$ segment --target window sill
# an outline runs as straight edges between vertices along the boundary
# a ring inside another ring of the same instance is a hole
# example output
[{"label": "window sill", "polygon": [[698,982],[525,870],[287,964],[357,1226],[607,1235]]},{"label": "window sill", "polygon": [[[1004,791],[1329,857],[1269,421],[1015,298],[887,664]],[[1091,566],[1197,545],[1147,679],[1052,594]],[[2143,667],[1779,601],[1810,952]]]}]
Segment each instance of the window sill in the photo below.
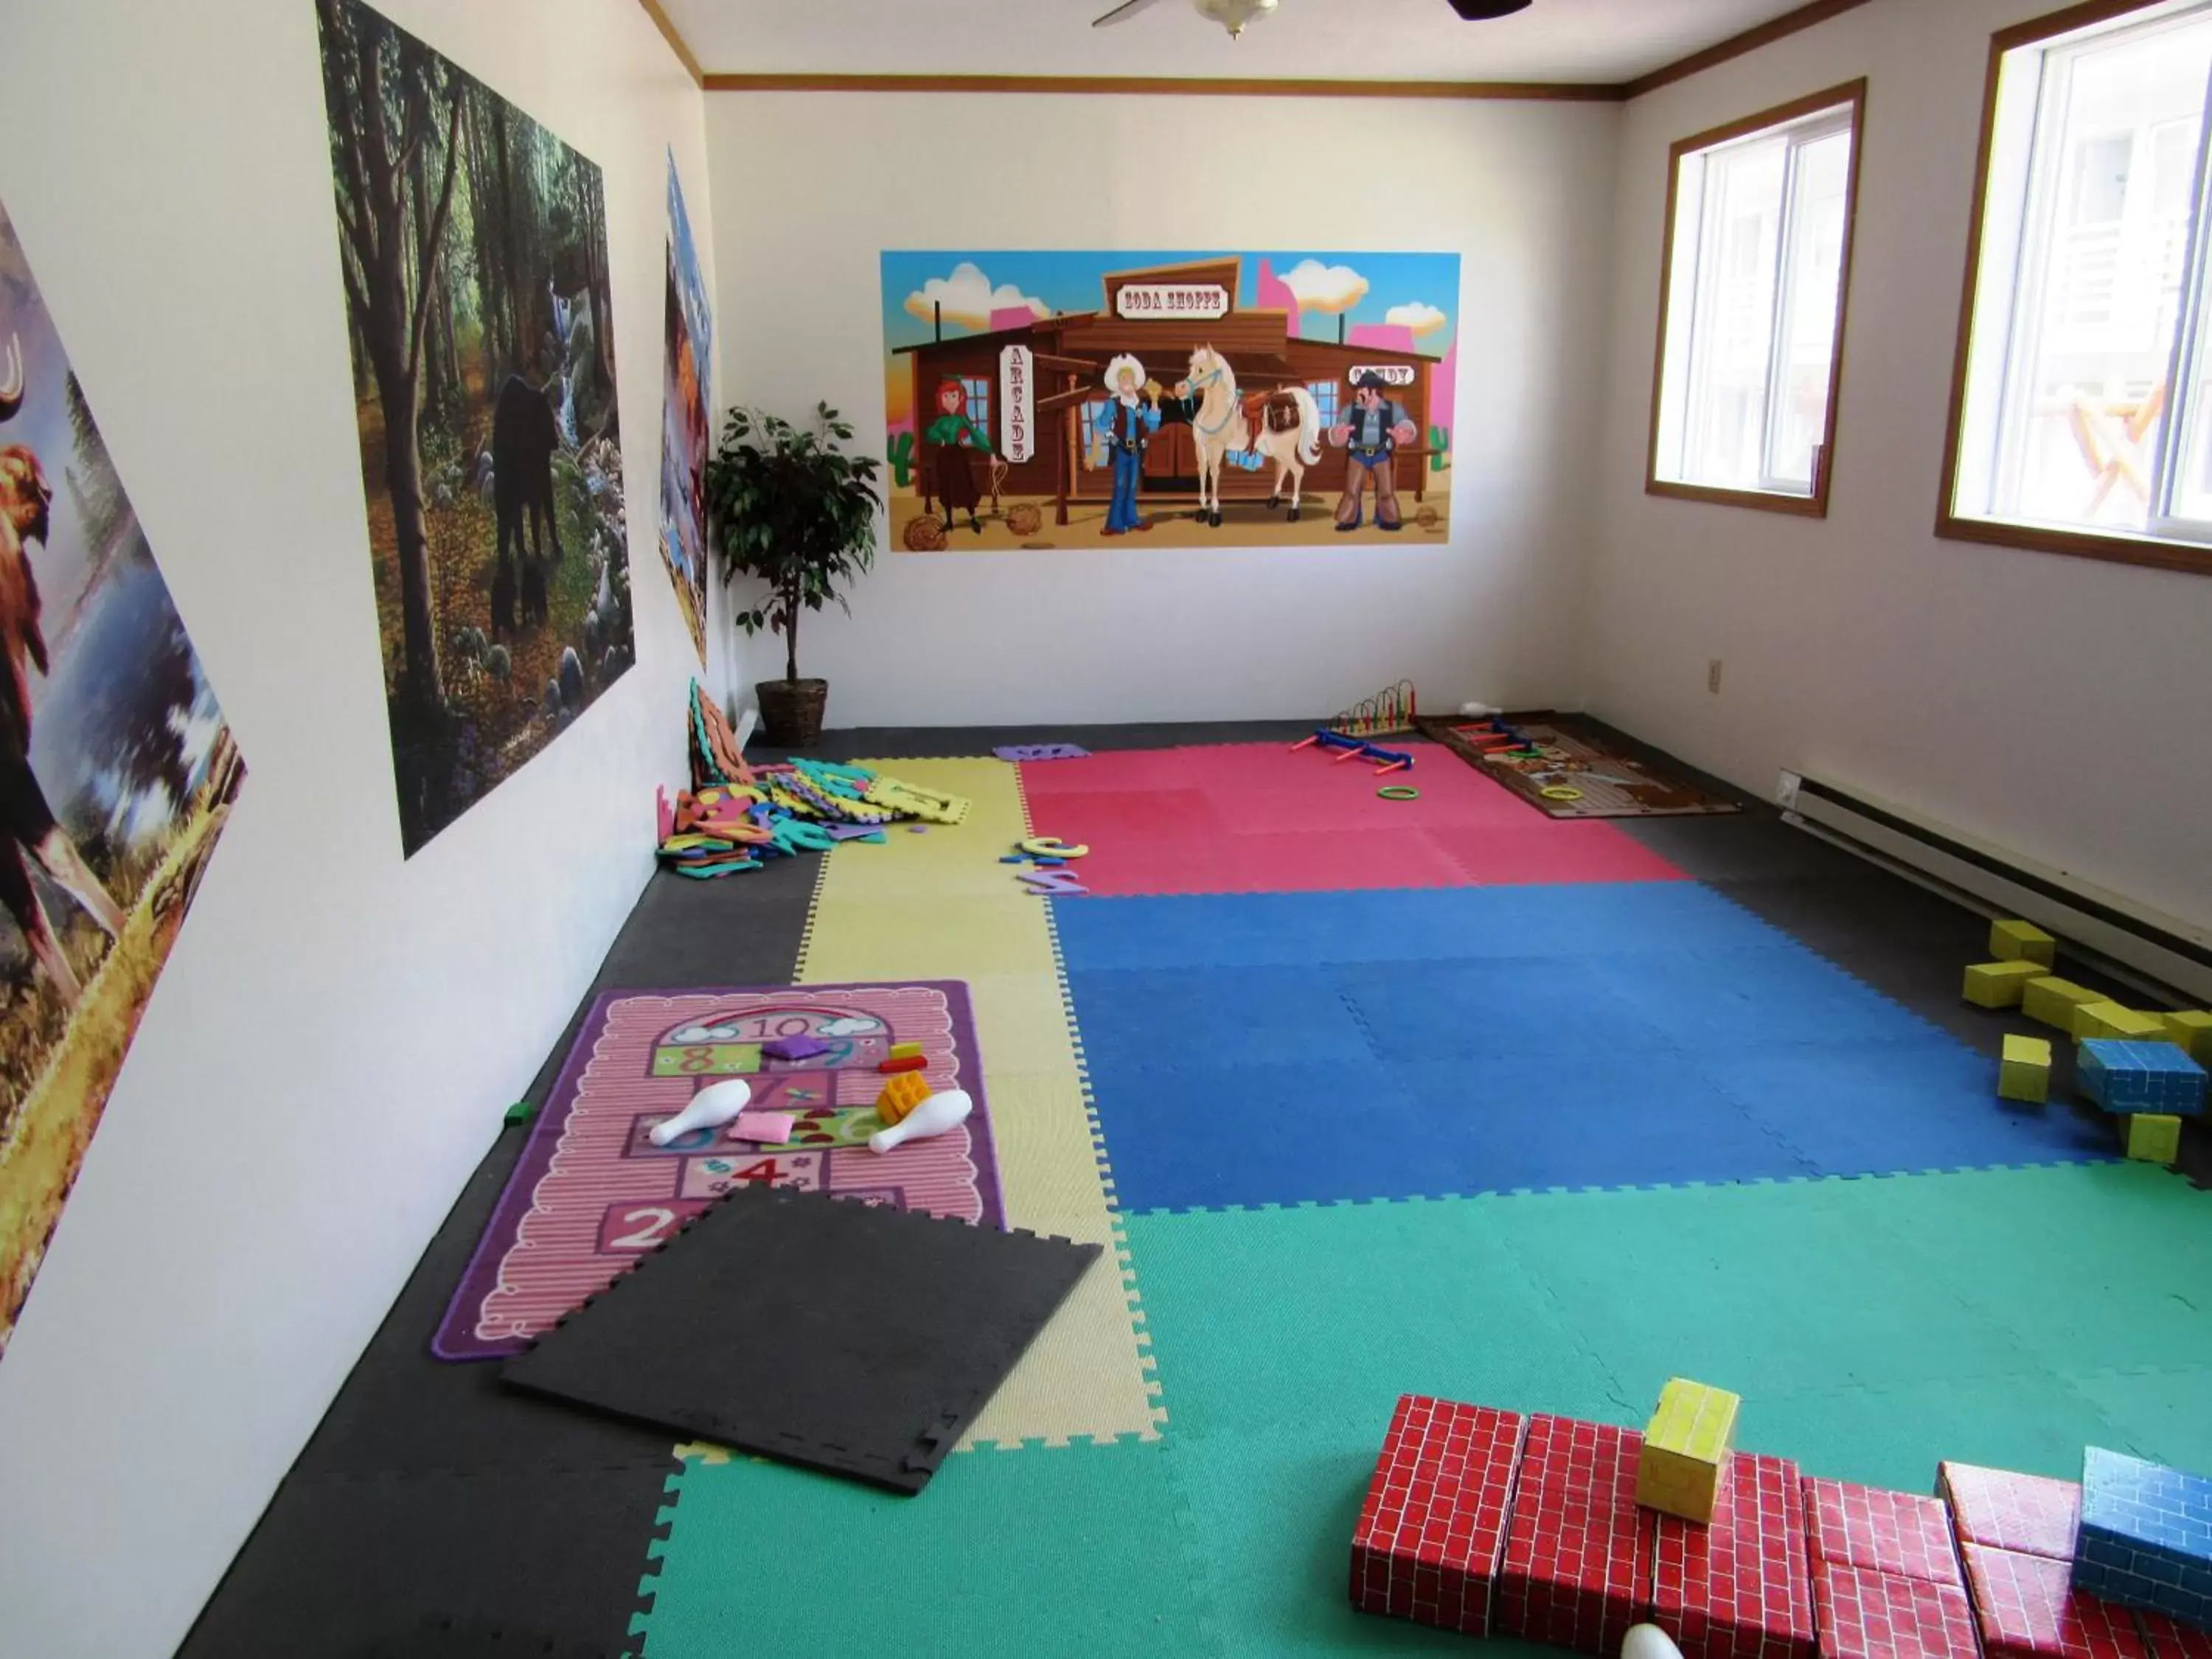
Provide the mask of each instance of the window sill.
[{"label": "window sill", "polygon": [[2191,574],[2212,575],[2212,547],[2144,536],[2105,532],[2072,531],[2001,520],[1961,517],[1948,514],[1938,518],[1935,532],[1941,538],[2166,569]]},{"label": "window sill", "polygon": [[1646,495],[1716,505],[1736,507],[1802,517],[1826,518],[1827,509],[1825,497],[1818,495],[1798,495],[1767,491],[1706,486],[1647,477]]}]

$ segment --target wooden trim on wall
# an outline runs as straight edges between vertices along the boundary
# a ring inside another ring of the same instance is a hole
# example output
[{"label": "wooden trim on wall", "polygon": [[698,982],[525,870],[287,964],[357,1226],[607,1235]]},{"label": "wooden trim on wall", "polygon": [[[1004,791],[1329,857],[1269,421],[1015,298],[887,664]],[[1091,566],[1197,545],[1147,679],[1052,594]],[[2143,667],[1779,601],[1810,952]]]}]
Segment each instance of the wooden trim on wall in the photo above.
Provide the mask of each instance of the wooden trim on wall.
[{"label": "wooden trim on wall", "polygon": [[638,0],[641,7],[662,35],[696,86],[704,87],[706,78],[702,69],[681,34],[658,0]]},{"label": "wooden trim on wall", "polygon": [[[1668,150],[1657,336],[1653,372],[1645,490],[1648,495],[1820,518],[1826,517],[1833,472],[1850,287],[1855,251],[1868,81],[1863,77],[1674,142]],[[1817,455],[1811,493],[1802,497],[1763,490],[1713,487],[1660,478],[1657,465],[1673,282],[1681,165],[1685,156],[1764,131],[1844,106],[1850,110],[1851,152],[1847,179],[1831,368],[1822,441]]]},{"label": "wooden trim on wall", "polygon": [[1821,23],[1866,3],[1868,0],[1813,0],[1808,4],[1627,82],[1621,91],[1626,99],[1638,98]]},{"label": "wooden trim on wall", "polygon": [[1237,96],[1620,102],[1625,94],[1619,85],[1583,83],[1258,79],[1183,77],[962,75],[706,74],[702,83],[707,92],[781,92],[892,94]]},{"label": "wooden trim on wall", "polygon": [[2060,529],[1957,513],[1956,502],[1972,335],[1978,303],[1984,229],[2003,58],[2014,51],[2148,9],[2156,0],[2087,0],[1993,33],[1987,64],[1977,161],[1970,206],[1969,230],[1942,455],[1935,533],[1940,538],[2212,575],[2212,547],[2150,537]]}]

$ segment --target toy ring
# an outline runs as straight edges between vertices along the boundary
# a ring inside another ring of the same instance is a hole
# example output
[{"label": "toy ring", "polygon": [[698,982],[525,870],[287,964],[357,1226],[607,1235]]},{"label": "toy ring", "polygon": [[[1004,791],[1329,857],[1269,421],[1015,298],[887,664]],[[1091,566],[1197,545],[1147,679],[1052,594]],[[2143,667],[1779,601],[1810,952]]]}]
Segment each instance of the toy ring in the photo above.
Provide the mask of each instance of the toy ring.
[{"label": "toy ring", "polygon": [[1405,786],[1389,786],[1378,789],[1376,793],[1379,798],[1389,800],[1399,801],[1418,799],[1420,793],[1419,789]]},{"label": "toy ring", "polygon": [[1554,786],[1543,788],[1540,793],[1547,799],[1563,801],[1571,801],[1583,799],[1582,791],[1563,786]]},{"label": "toy ring", "polygon": [[1056,837],[1041,836],[1024,840],[1020,843],[1021,850],[1035,857],[1073,860],[1086,856],[1089,850],[1088,846],[1068,847]]}]

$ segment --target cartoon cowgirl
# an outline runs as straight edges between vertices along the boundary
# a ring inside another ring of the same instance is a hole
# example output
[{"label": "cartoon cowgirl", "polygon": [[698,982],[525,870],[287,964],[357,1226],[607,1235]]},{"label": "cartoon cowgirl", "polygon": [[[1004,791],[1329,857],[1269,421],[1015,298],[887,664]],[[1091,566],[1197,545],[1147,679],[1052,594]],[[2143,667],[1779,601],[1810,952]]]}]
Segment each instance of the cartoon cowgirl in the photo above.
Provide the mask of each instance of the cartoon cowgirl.
[{"label": "cartoon cowgirl", "polygon": [[989,453],[992,447],[987,435],[977,429],[966,413],[966,390],[957,380],[946,379],[940,383],[937,397],[940,413],[923,434],[926,441],[936,447],[934,473],[937,495],[943,504],[947,531],[954,527],[956,508],[967,510],[971,528],[980,535],[982,529],[977,513],[981,496],[964,450],[971,448]]}]

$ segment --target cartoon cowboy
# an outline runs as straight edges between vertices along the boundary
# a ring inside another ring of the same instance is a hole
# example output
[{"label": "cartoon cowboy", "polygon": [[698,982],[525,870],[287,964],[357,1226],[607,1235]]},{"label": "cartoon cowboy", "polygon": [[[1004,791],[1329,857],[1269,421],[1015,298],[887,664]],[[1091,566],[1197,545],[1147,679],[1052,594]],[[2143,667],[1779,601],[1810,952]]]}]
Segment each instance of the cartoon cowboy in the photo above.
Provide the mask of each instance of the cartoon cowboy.
[{"label": "cartoon cowboy", "polygon": [[1102,535],[1109,536],[1151,530],[1152,524],[1139,515],[1137,498],[1146,441],[1161,425],[1156,385],[1147,382],[1143,364],[1133,356],[1121,355],[1110,360],[1104,381],[1109,395],[1093,421],[1094,434],[1109,449],[1113,474],[1113,495]]},{"label": "cartoon cowboy", "polygon": [[1371,371],[1359,376],[1354,386],[1355,400],[1346,421],[1333,428],[1328,435],[1332,446],[1348,449],[1346,482],[1336,515],[1335,528],[1340,533],[1357,530],[1362,523],[1362,495],[1370,482],[1375,491],[1375,520],[1379,530],[1395,532],[1402,525],[1395,488],[1395,456],[1397,445],[1414,442],[1419,431],[1402,405],[1386,397],[1383,378]]}]

